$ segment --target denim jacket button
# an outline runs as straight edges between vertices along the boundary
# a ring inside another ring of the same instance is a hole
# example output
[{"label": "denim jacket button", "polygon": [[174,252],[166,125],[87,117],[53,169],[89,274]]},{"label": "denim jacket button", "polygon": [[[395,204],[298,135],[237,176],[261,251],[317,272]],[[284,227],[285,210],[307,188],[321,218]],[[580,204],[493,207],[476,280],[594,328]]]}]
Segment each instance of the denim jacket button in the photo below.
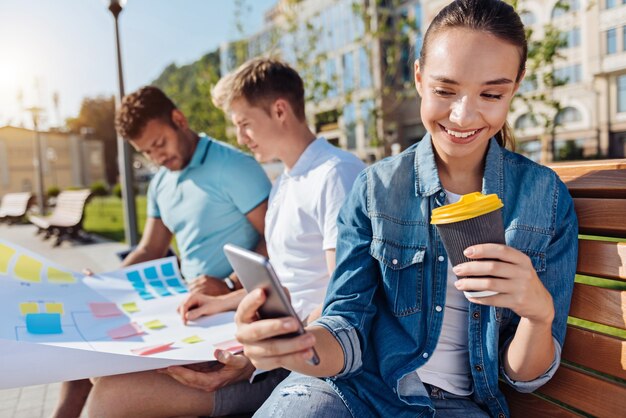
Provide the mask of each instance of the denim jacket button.
[{"label": "denim jacket button", "polygon": [[438,261],[443,262],[445,258],[443,256],[439,256],[438,259]]},{"label": "denim jacket button", "polygon": [[393,265],[397,265],[398,264],[398,260],[397,259],[393,259],[392,262]]},{"label": "denim jacket button", "polygon": [[423,353],[422,357],[424,358],[428,358],[429,354],[427,353]]},{"label": "denim jacket button", "polygon": [[498,416],[498,418],[506,418],[506,415],[503,413],[499,413]]},{"label": "denim jacket button", "polygon": [[483,370],[482,366],[481,365],[478,365],[474,366],[474,367],[477,372],[482,372]]},{"label": "denim jacket button", "polygon": [[479,319],[480,315],[479,312],[473,312],[472,317],[475,319]]},{"label": "denim jacket button", "polygon": [[437,312],[441,312],[442,311],[442,307],[438,305],[435,307],[435,309]]}]

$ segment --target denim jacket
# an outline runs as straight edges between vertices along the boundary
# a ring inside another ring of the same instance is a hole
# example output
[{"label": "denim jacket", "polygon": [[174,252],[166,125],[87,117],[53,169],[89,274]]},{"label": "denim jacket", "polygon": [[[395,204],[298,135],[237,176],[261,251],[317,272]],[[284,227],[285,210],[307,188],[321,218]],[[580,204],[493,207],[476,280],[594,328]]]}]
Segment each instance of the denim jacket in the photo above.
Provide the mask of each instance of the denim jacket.
[{"label": "denim jacket", "polygon": [[[389,416],[396,418],[434,415],[432,404],[415,370],[426,363],[436,346],[440,334],[445,303],[448,258],[436,228],[429,224],[432,210],[445,204],[445,192],[440,183],[430,137],[427,133],[424,139],[401,154],[373,165],[360,174],[338,217],[337,267],[328,289],[322,317],[315,324],[327,328],[341,344],[345,357],[344,369],[339,375],[327,380],[341,396],[354,417]],[[518,391],[530,392],[547,382],[558,368],[574,281],[577,257],[577,222],[572,199],[566,187],[553,171],[499,146],[492,138],[486,156],[482,190],[484,194],[497,194],[504,204],[503,213],[506,243],[528,255],[539,277],[553,298],[555,313],[552,329],[556,350],[554,361],[545,374],[530,382],[516,382],[504,375],[500,355],[513,337],[520,318],[510,310],[470,303],[468,315],[468,346],[475,401],[496,417],[509,417],[507,402],[498,387],[499,374]]]}]

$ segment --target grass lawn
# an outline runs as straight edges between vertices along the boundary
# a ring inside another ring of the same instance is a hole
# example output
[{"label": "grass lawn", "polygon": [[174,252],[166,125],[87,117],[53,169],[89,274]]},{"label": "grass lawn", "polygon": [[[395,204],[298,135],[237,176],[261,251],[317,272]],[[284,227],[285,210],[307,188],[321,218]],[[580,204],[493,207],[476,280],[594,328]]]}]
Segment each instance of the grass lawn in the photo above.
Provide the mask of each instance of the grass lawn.
[{"label": "grass lawn", "polygon": [[[87,232],[102,236],[115,241],[124,242],[124,225],[122,205],[122,200],[115,196],[109,196],[105,197],[96,197],[92,199],[87,206],[84,222],[84,228]],[[137,221],[140,235],[142,233],[146,219],[146,196],[136,196]]]}]

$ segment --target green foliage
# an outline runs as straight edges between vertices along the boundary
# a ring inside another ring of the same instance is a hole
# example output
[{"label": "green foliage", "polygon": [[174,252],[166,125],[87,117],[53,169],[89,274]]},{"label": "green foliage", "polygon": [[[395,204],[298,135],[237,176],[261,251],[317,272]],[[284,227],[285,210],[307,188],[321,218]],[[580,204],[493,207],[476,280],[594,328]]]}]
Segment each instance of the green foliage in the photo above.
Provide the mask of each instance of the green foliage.
[{"label": "green foliage", "polygon": [[78,117],[66,119],[66,125],[71,132],[78,134],[89,132],[89,137],[96,140],[102,141],[104,144],[106,179],[109,184],[114,183],[118,175],[117,156],[117,138],[114,124],[115,110],[115,98],[112,96],[107,97],[101,96],[99,97],[83,99]]},{"label": "green foliage", "polygon": [[[85,209],[85,213],[84,228],[87,232],[95,234],[120,242],[124,242],[124,224],[123,217],[122,202],[120,198],[113,196],[107,196],[105,197],[96,197],[90,200]],[[137,218],[139,233],[141,234],[145,225],[146,215],[146,196],[137,196],[136,200]]]},{"label": "green foliage", "polygon": [[90,187],[91,192],[93,196],[104,196],[108,195],[108,191],[106,186],[103,182],[97,181],[93,183],[92,183]]},{"label": "green foliage", "polygon": [[234,138],[226,138],[226,124],[223,112],[215,107],[211,100],[211,89],[219,79],[219,70],[220,66],[219,51],[214,51],[205,55],[195,62],[180,67],[173,63],[164,69],[157,79],[151,84],[160,88],[172,99],[187,118],[191,129],[197,132],[205,132],[209,135],[232,143],[236,142]]},{"label": "green foliage", "polygon": [[120,183],[115,183],[111,191],[111,194],[121,199],[122,197],[122,187]]},{"label": "green foliage", "polygon": [[57,197],[59,195],[60,191],[59,187],[56,186],[52,186],[48,188],[46,192],[46,196],[49,198],[53,197]]},{"label": "green foliage", "polygon": [[[561,102],[555,98],[554,89],[566,84],[567,80],[556,77],[555,66],[563,57],[560,51],[567,43],[563,32],[551,23],[543,25],[543,37],[535,37],[531,28],[526,28],[528,43],[528,54],[526,76],[527,81],[536,83],[538,87],[537,91],[517,95],[518,101],[522,102],[533,118],[541,122],[544,129],[544,139],[549,141],[553,160],[560,157],[554,154],[555,131],[558,125],[556,117],[562,109]],[[518,0],[509,1],[521,15],[525,10],[519,4]],[[561,0],[554,7],[568,11],[569,3]]]}]

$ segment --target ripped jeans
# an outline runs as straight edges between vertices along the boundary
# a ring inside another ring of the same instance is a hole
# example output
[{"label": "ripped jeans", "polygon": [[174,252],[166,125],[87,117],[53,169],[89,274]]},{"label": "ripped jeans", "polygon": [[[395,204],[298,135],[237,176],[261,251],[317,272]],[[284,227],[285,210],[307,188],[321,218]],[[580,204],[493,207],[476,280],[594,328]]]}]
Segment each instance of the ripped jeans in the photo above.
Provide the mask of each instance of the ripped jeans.
[{"label": "ripped jeans", "polygon": [[[259,410],[255,413],[254,418],[317,418],[321,417],[328,418],[354,418],[340,396],[335,391],[326,381],[292,372],[289,376],[278,385]],[[425,385],[430,394],[437,416],[463,418],[480,418],[489,417],[488,413],[480,408],[471,398],[455,395],[430,385]]]}]

